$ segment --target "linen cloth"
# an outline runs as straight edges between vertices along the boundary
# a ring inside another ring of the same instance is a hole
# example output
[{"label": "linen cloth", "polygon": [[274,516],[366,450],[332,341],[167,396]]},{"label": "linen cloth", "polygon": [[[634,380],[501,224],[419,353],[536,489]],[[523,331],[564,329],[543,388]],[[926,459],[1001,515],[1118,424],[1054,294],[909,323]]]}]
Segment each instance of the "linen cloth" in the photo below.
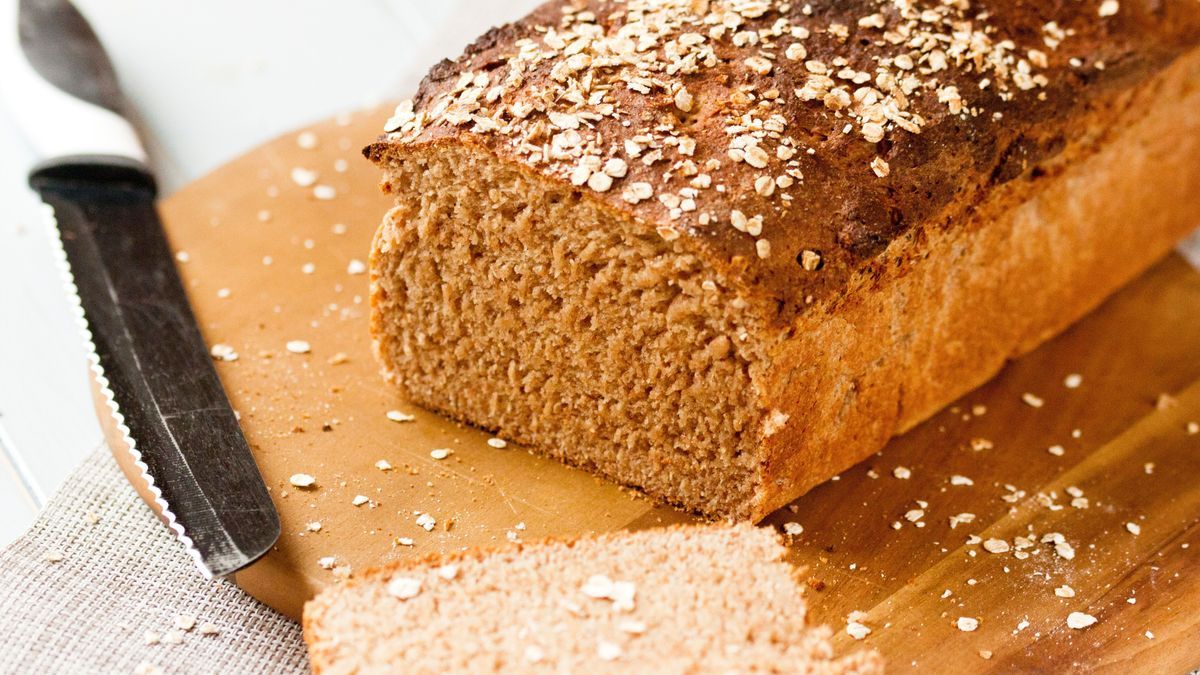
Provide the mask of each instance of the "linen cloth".
[{"label": "linen cloth", "polygon": [[[304,673],[309,668],[299,626],[250,597],[228,581],[203,579],[190,556],[146,506],[125,479],[105,445],[95,449],[57,492],[29,531],[0,553],[0,673]],[[195,619],[195,626],[187,631],[176,629],[175,622],[180,615]],[[201,624],[213,624],[219,632],[208,636],[200,631]],[[155,644],[147,644],[147,632],[158,638]]]}]

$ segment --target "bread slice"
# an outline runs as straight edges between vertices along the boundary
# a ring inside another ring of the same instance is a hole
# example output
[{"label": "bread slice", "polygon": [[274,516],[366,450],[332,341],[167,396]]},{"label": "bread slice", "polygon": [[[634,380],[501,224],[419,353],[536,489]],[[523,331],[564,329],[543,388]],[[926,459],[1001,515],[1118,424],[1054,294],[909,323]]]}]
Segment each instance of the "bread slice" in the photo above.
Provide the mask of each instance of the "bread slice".
[{"label": "bread slice", "polygon": [[755,672],[882,673],[882,662],[871,652],[834,659],[825,628],[807,628],[802,587],[776,532],[747,525],[678,527],[517,545],[490,551],[473,551],[376,569],[322,593],[304,607],[304,632],[315,673],[592,672],[696,673]]},{"label": "bread slice", "polygon": [[484,36],[459,59],[439,65],[366,153],[384,169],[383,185],[398,201],[379,229],[373,255],[372,330],[385,374],[416,402],[709,516],[758,519],[876,451],[888,440],[993,376],[1005,363],[1069,325],[1159,258],[1200,219],[1200,2],[1108,3],[1090,0],[1033,4],[996,0],[837,1],[562,0]]}]

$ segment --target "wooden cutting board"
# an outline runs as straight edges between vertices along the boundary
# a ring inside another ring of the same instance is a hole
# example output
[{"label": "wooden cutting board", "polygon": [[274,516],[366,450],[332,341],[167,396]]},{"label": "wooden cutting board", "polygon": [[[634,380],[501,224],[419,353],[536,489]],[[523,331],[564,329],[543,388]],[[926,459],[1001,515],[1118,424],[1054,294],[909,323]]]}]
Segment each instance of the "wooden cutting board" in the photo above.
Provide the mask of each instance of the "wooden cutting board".
[{"label": "wooden cutting board", "polygon": [[[876,647],[894,668],[1063,670],[1093,668],[1177,671],[1200,664],[1200,434],[1188,434],[1187,423],[1200,420],[1200,274],[1173,255],[1086,319],[868,460],[771,517],[766,524],[801,523],[804,534],[790,538],[798,562],[808,567],[812,618],[835,627],[837,648]],[[514,447],[492,448],[485,433],[459,426],[408,404],[380,379],[367,336],[367,277],[360,269],[377,223],[390,204],[376,189],[377,172],[358,152],[380,129],[389,111],[376,109],[348,115],[278,139],[204,177],[164,201],[161,210],[197,315],[209,343],[230,345],[239,357],[217,365],[282,518],[283,534],[275,550],[235,580],[251,594],[293,618],[305,600],[345,572],[438,551],[523,539],[687,521],[690,516],[656,505],[627,490]],[[1030,536],[1033,548],[992,554],[970,537],[985,539]],[[843,630],[851,611],[873,632],[858,643]],[[1066,627],[1072,610],[1092,614],[1100,621],[1084,631]],[[1069,561],[1040,538],[1060,532],[1075,552]],[[288,483],[296,472],[315,476],[316,487],[301,491]],[[978,630],[964,633],[955,626],[959,616],[979,619]],[[294,169],[317,172],[314,186],[297,184]],[[387,412],[414,414],[415,422],[392,422]],[[289,352],[289,341],[307,341],[308,353]],[[423,513],[436,521],[429,532],[416,522]],[[1083,377],[1077,389],[1063,385],[1073,372]],[[1027,392],[1044,402],[1039,408],[1022,401]],[[439,447],[452,451],[443,461],[430,456]],[[1075,596],[1055,595],[1065,585]]]}]

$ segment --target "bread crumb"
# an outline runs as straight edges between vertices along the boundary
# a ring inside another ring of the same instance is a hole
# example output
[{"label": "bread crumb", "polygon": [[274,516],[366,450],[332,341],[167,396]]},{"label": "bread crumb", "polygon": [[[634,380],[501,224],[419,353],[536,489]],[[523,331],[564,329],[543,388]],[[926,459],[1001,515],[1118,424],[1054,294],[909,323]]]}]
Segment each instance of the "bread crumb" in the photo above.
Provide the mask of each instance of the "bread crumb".
[{"label": "bread crumb", "polygon": [[911,470],[906,467],[902,466],[898,466],[893,469],[893,474],[895,478],[903,480],[907,480],[911,478]]},{"label": "bread crumb", "polygon": [[1066,624],[1070,628],[1078,630],[1084,629],[1093,625],[1098,621],[1096,617],[1085,613],[1076,611],[1069,614],[1066,620]]},{"label": "bread crumb", "polygon": [[1070,586],[1065,584],[1054,589],[1054,592],[1057,597],[1064,598],[1070,598],[1075,597],[1076,593]]},{"label": "bread crumb", "polygon": [[216,636],[220,633],[218,626],[210,622],[200,623],[197,631],[200,635],[207,636]]},{"label": "bread crumb", "polygon": [[316,480],[314,476],[304,473],[297,473],[292,475],[289,479],[290,484],[298,488],[306,488],[314,486],[316,484]]},{"label": "bread crumb", "polygon": [[1110,17],[1116,15],[1119,11],[1120,6],[1118,0],[1104,0],[1099,7],[1098,14],[1101,17]]},{"label": "bread crumb", "polygon": [[950,478],[950,484],[956,486],[974,486],[974,481],[968,477],[960,475],[952,475]]},{"label": "bread crumb", "polygon": [[401,600],[406,600],[414,598],[421,593],[421,580],[409,577],[394,577],[387,585],[386,590],[388,594]]},{"label": "bread crumb", "polygon": [[311,521],[306,524],[306,529],[310,532],[317,532],[321,531],[322,527],[322,523],[319,521]]},{"label": "bread crumb", "polygon": [[1036,408],[1041,408],[1044,404],[1044,400],[1038,396],[1032,393],[1027,392],[1022,395],[1022,401],[1031,407]]},{"label": "bread crumb", "polygon": [[230,362],[238,360],[239,356],[232,346],[225,344],[220,343],[212,345],[210,352],[213,360]]},{"label": "bread crumb", "polygon": [[360,275],[366,273],[368,269],[366,264],[362,261],[358,259],[351,259],[347,266],[347,274],[352,275]]},{"label": "bread crumb", "polygon": [[986,660],[990,660],[993,656],[993,652],[989,650],[979,650],[978,654],[982,658]]},{"label": "bread crumb", "polygon": [[431,532],[436,526],[436,519],[428,513],[421,513],[415,521],[418,526],[424,528],[427,532]]},{"label": "bread crumb", "polygon": [[443,460],[449,457],[452,453],[451,449],[441,448],[430,450],[430,456],[435,460]]},{"label": "bread crumb", "polygon": [[195,627],[196,621],[194,616],[183,614],[175,616],[174,623],[175,628],[186,632],[191,630]]},{"label": "bread crumb", "polygon": [[959,630],[965,632],[973,632],[979,627],[979,619],[971,617],[967,617],[959,617],[956,621],[956,625]]},{"label": "bread crumb", "polygon": [[1061,445],[1052,445],[1047,450],[1050,454],[1061,457],[1065,455],[1065,448]]},{"label": "bread crumb", "polygon": [[487,445],[493,448],[499,449],[503,449],[507,447],[507,442],[500,438],[496,438],[494,437],[487,440]]},{"label": "bread crumb", "polygon": [[285,346],[288,352],[296,354],[308,354],[311,350],[311,346],[307,341],[301,340],[292,340],[287,342]]},{"label": "bread crumb", "polygon": [[1131,522],[1127,522],[1125,525],[1126,530],[1133,535],[1136,536],[1140,535],[1141,531],[1140,527],[1137,523]]},{"label": "bread crumb", "polygon": [[1066,388],[1071,389],[1076,389],[1082,384],[1083,376],[1077,373],[1073,373],[1065,376],[1063,383]]},{"label": "bread crumb", "polygon": [[804,529],[800,523],[794,522],[786,522],[783,526],[784,533],[791,536],[798,536],[804,533]]},{"label": "bread crumb", "polygon": [[357,506],[361,506],[365,504],[369,503],[370,499],[364,495],[359,494],[355,496],[352,500],[352,505]]},{"label": "bread crumb", "polygon": [[412,422],[416,420],[416,417],[398,410],[391,410],[386,413],[387,419],[399,423]]},{"label": "bread crumb", "polygon": [[319,566],[323,569],[329,570],[333,569],[336,564],[336,556],[324,556],[326,557],[319,558],[317,562]]},{"label": "bread crumb", "polygon": [[376,468],[381,471],[389,471],[393,469],[393,466],[385,459],[381,459],[376,462],[375,465]]}]

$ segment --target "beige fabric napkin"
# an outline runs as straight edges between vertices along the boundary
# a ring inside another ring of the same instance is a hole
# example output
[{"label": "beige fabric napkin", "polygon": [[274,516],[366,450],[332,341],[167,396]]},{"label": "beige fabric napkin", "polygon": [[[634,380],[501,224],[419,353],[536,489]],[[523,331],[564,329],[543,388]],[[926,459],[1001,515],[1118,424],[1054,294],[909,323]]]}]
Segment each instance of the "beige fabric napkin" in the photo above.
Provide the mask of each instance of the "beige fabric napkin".
[{"label": "beige fabric napkin", "polygon": [[[203,580],[190,558],[127,483],[105,446],[93,451],[47,505],[41,517],[25,535],[0,553],[0,673],[291,673],[307,671],[307,658],[298,625],[256,601],[229,582]],[[190,619],[195,621],[190,631],[175,627],[188,625]]]}]

